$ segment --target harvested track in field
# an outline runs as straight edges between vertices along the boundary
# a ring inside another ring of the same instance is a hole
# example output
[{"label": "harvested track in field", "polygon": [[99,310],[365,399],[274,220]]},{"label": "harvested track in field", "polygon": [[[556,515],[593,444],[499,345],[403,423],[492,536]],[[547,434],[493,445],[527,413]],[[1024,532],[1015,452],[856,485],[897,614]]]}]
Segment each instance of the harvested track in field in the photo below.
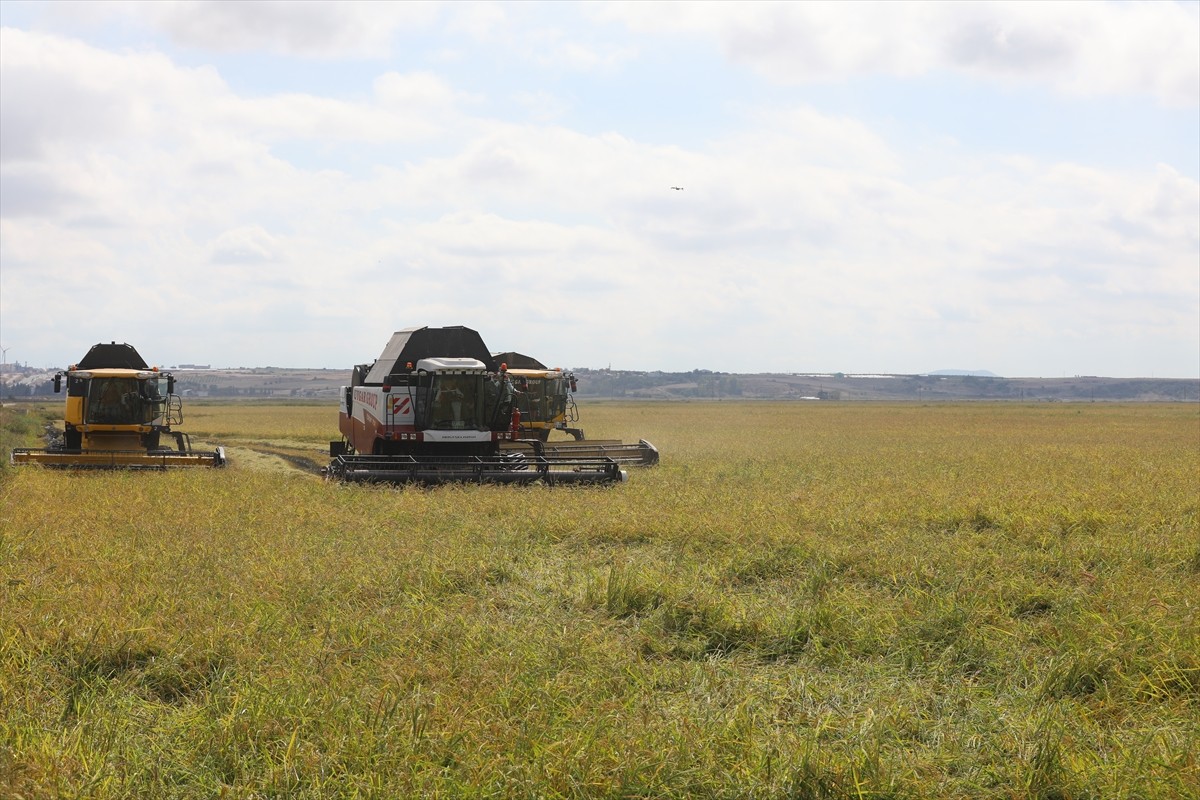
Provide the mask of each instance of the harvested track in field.
[{"label": "harvested track in field", "polygon": [[322,474],[325,464],[321,464],[306,456],[268,448],[254,447],[246,447],[248,449],[263,455],[272,456],[281,459],[297,469],[306,472],[318,475]]},{"label": "harvested track in field", "polygon": [[[313,448],[244,439],[225,439],[225,446],[234,458],[237,452],[252,453],[272,459],[278,459],[284,462],[290,467],[309,474],[320,475],[327,462],[318,459]],[[256,468],[251,464],[250,469]]]}]

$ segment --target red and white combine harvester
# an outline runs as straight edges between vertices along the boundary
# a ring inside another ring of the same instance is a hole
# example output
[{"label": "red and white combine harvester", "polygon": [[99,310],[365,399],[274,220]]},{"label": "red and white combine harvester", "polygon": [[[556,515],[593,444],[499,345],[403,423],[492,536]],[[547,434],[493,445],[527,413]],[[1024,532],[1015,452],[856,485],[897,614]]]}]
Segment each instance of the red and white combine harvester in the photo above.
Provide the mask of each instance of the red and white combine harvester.
[{"label": "red and white combine harvester", "polygon": [[555,453],[537,439],[524,439],[514,384],[505,364],[495,364],[480,335],[471,328],[409,328],[395,333],[377,360],[353,368],[351,384],[340,391],[339,427],[343,439],[330,443],[329,477],[344,481],[437,484],[451,482],[590,484],[622,482],[628,477],[618,461],[604,455]]}]

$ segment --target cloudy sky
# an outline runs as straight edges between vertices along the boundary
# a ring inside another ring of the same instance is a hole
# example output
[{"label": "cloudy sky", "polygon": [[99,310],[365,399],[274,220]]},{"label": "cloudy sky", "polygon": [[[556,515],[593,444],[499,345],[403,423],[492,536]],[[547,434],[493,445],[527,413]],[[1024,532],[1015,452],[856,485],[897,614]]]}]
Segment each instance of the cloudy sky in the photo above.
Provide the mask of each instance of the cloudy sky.
[{"label": "cloudy sky", "polygon": [[129,341],[154,363],[345,368],[377,357],[393,330],[413,325],[465,325],[478,329],[492,349],[524,351],[557,366],[655,370],[913,372],[965,367],[1010,376],[1090,375],[1188,377],[1200,375],[1200,3],[748,3],[16,2],[2,0],[0,17],[0,341],[12,362],[65,366],[97,341]]}]

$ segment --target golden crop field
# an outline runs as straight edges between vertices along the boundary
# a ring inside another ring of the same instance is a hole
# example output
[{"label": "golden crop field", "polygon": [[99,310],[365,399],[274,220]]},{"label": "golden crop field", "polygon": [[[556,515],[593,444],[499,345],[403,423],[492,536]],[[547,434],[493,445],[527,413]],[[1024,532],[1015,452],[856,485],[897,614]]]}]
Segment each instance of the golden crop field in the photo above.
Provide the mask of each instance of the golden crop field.
[{"label": "golden crop field", "polygon": [[[583,408],[588,436],[654,441],[663,462],[609,488],[454,486],[431,489],[333,485],[295,466],[324,463],[337,416],[326,405],[188,404],[184,430],[231,453],[226,470],[73,474],[30,467],[0,471],[0,797],[1000,798],[1175,798],[1200,796],[1200,406],[1184,405],[1039,404],[611,403]],[[5,407],[5,448],[28,443],[55,406],[28,414]]]}]

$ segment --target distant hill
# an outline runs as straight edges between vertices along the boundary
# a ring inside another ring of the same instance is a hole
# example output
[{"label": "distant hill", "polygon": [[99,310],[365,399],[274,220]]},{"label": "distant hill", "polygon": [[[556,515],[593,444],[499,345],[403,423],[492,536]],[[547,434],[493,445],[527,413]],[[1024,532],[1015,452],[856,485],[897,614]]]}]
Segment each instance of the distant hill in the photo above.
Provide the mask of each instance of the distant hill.
[{"label": "distant hill", "polygon": [[991,372],[986,370],[943,369],[926,373],[927,375],[940,376],[966,376],[989,377],[1001,377]]},{"label": "distant hill", "polygon": [[[959,375],[953,369],[920,375],[898,374],[796,373],[739,374],[697,370],[686,372],[638,371],[574,368],[578,381],[577,397],[669,400],[719,399],[859,401],[889,402],[896,401],[938,402],[970,400],[1040,402],[1118,401],[1123,402],[1200,402],[1200,379],[1074,377],[1070,378],[1004,378],[981,372]],[[262,368],[235,369],[180,369],[175,371],[177,392],[189,398],[305,399],[336,405],[339,387],[349,384],[350,370]],[[3,371],[3,398],[53,397],[53,371],[23,367]]]},{"label": "distant hill", "polygon": [[1200,379],[1105,378],[1085,376],[1070,378],[1005,378],[989,375],[798,373],[774,374],[733,374],[696,370],[685,373],[644,372],[616,372],[608,370],[575,369],[579,384],[579,396],[667,399],[699,398],[792,400],[811,399],[838,401],[954,401],[977,400],[1046,401],[1167,401],[1200,402]]}]

